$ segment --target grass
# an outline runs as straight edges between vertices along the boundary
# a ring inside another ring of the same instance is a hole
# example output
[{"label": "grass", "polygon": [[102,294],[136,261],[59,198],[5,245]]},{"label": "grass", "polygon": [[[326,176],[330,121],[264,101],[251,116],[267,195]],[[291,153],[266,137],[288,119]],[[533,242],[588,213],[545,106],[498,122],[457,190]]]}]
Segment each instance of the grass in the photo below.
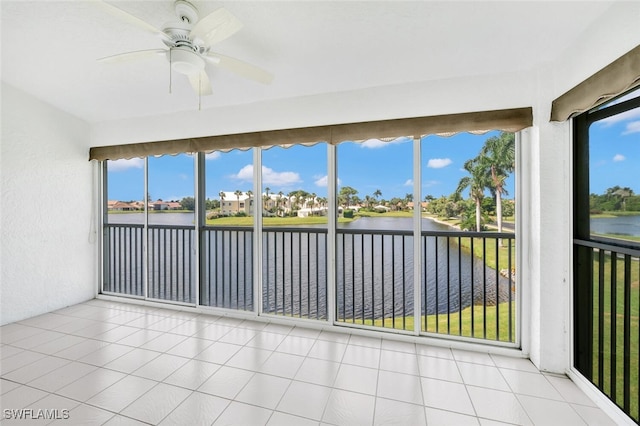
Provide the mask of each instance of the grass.
[{"label": "grass", "polygon": [[633,241],[640,242],[640,236],[634,236],[618,234],[597,234],[595,233],[591,235],[609,238],[626,241]]},{"label": "grass", "polygon": [[640,215],[640,212],[636,211],[604,211],[604,212],[596,214],[591,214],[590,217],[593,218],[611,218],[621,216],[636,216]]},{"label": "grass", "polygon": [[[495,306],[488,306],[484,308],[478,305],[466,308],[459,312],[453,312],[448,315],[444,314],[422,316],[423,331],[433,333],[446,334],[458,336],[482,338],[496,341],[509,342],[509,303],[505,302]],[[355,320],[356,324],[413,331],[415,326],[413,316],[395,318]],[[511,329],[511,341],[515,340],[516,326],[515,320],[516,306],[515,301],[511,303],[512,314]],[[352,322],[346,319],[346,323]],[[426,320],[426,328],[424,325]]]},{"label": "grass", "polygon": [[[501,248],[499,246],[496,257],[496,246],[498,243],[498,239],[486,239],[483,248],[483,238],[473,238],[473,253],[476,258],[480,259],[484,259],[485,265],[495,270],[508,269],[510,265],[513,270],[516,266],[516,243],[515,239],[508,240],[503,239]],[[460,243],[466,253],[471,253],[471,242],[472,238],[468,237],[462,237]],[[509,254],[509,241],[511,246],[511,250]],[[509,260],[511,261],[509,265]]]}]

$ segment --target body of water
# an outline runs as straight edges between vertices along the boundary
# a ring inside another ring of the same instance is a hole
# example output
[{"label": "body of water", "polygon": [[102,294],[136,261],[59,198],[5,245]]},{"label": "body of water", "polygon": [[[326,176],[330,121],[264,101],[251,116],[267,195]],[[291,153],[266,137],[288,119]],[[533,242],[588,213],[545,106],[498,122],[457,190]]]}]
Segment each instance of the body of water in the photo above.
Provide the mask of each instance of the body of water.
[{"label": "body of water", "polygon": [[[414,268],[413,235],[383,235],[379,231],[412,231],[413,218],[365,217],[349,223],[338,224],[336,271],[336,292],[339,320],[413,315],[413,286]],[[313,318],[326,318],[326,245],[326,232],[291,232],[288,225],[288,231],[281,231],[276,227],[266,228],[263,235],[264,311]],[[459,246],[457,238],[429,236],[421,238],[423,314],[455,312],[473,304],[495,304],[497,294],[500,301],[507,301],[512,291],[512,283]],[[252,291],[252,231],[206,230],[205,237],[207,266],[203,278],[207,284],[201,293],[202,302],[214,306],[251,309]],[[196,282],[191,282],[195,265],[192,255],[185,265],[185,257],[194,252],[194,231],[173,235],[162,230],[152,228],[150,242],[150,294],[157,298],[193,302]],[[149,215],[149,225],[168,225],[193,226],[193,213],[155,213]],[[109,222],[113,224],[144,224],[144,213],[109,214]],[[423,218],[423,231],[452,231],[451,227]],[[117,262],[127,268],[141,268],[141,260],[126,262],[121,255]],[[325,225],[300,227],[322,230]],[[115,249],[124,245],[113,243]],[[499,269],[506,269],[508,265],[500,265]]]},{"label": "body of water", "polygon": [[636,215],[632,216],[621,216],[602,218],[590,218],[590,224],[591,232],[598,234],[614,234],[624,236],[629,236],[640,237],[640,215]]}]

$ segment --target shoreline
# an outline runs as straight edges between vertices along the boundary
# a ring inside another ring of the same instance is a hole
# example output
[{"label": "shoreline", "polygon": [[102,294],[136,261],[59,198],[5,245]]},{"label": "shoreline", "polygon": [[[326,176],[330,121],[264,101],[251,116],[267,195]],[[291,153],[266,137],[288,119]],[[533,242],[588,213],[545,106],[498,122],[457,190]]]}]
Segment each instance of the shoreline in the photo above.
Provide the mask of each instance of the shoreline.
[{"label": "shoreline", "polygon": [[458,225],[454,225],[450,223],[443,220],[439,219],[435,217],[427,216],[422,216],[422,218],[431,220],[435,222],[436,223],[448,226],[451,228],[459,230],[461,230],[460,226]]}]

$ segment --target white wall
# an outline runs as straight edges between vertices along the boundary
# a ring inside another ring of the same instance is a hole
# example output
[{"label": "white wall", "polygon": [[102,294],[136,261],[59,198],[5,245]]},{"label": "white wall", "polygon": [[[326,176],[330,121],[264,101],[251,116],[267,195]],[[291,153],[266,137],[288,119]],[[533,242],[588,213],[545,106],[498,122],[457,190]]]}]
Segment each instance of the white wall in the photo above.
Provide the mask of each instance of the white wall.
[{"label": "white wall", "polygon": [[577,42],[551,63],[541,65],[535,72],[535,95],[532,100],[534,111],[534,127],[528,131],[525,157],[526,167],[530,172],[525,176],[524,211],[525,232],[521,241],[525,246],[527,268],[523,272],[523,279],[530,284],[528,299],[528,317],[530,337],[526,343],[530,358],[540,370],[563,373],[571,367],[571,350],[572,224],[572,140],[571,123],[549,123],[551,102],[559,96],[630,50],[640,44],[638,25],[640,18],[640,2],[619,2],[613,4],[601,18],[592,24]]},{"label": "white wall", "polygon": [[495,76],[483,76],[406,84],[318,95],[198,111],[184,112],[169,115],[146,117],[98,123],[92,126],[91,145],[98,146],[227,134],[377,120],[521,107],[531,105],[532,89],[529,72],[519,73],[507,73]]},{"label": "white wall", "polygon": [[88,162],[89,127],[86,123],[48,105],[25,93],[2,83],[2,135],[0,147],[0,231],[0,258],[2,262],[0,273],[0,325],[54,310],[92,298],[96,292],[96,260],[91,205],[95,183],[92,179],[94,166]]}]

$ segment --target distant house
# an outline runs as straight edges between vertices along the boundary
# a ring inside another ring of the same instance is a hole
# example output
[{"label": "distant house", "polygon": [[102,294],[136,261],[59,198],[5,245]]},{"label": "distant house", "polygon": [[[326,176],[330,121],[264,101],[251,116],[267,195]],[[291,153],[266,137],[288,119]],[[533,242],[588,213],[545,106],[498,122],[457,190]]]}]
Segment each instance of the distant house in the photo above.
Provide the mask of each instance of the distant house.
[{"label": "distant house", "polygon": [[136,210],[136,206],[132,204],[119,201],[108,201],[108,210],[113,211],[132,211]]},{"label": "distant house", "polygon": [[222,191],[225,197],[220,197],[220,214],[224,216],[234,215],[240,212],[244,212],[248,215],[252,215],[254,210],[253,205],[255,196],[249,197],[246,192],[242,192],[242,195],[236,196],[235,192],[229,191]]},{"label": "distant house", "polygon": [[163,210],[169,210],[169,203],[160,199],[158,200],[150,203],[150,210],[154,210],[158,211]]},{"label": "distant house", "polygon": [[168,202],[166,203],[167,205],[169,210],[180,210],[183,208],[180,202]]}]

